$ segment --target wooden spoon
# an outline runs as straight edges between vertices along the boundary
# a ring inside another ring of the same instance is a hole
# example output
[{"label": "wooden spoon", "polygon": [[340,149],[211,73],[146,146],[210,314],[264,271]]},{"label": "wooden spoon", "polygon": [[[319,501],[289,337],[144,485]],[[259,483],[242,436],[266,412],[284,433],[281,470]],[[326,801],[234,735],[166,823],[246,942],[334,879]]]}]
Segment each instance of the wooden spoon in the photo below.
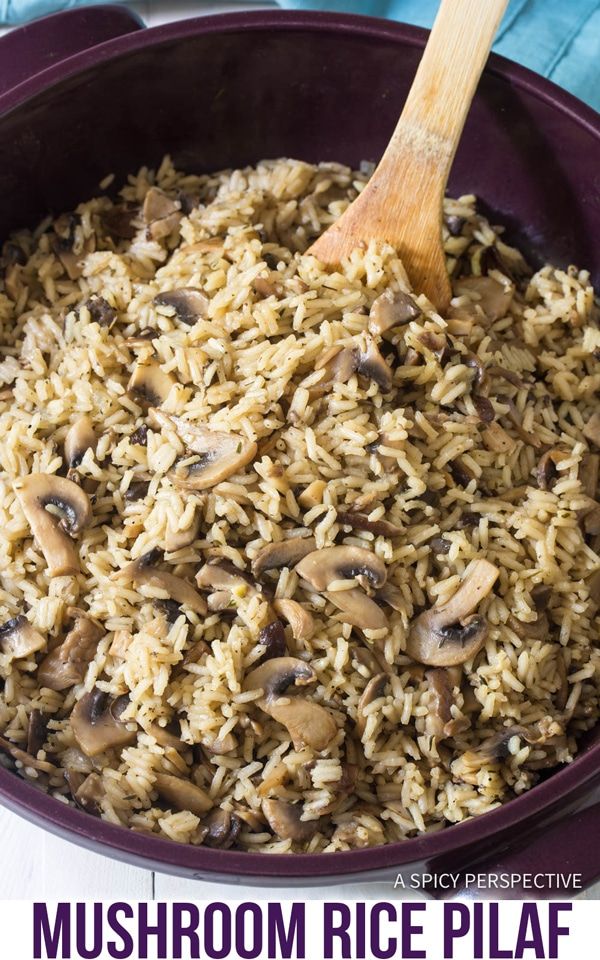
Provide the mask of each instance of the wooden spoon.
[{"label": "wooden spoon", "polygon": [[364,190],[337,221],[308,250],[325,264],[336,265],[354,250],[372,240],[388,242],[397,250],[403,261],[414,289],[425,294],[438,310],[444,311],[450,302],[451,291],[442,244],[443,199],[449,173],[470,105],[508,0],[442,0],[436,19],[399,121],[379,165]]}]

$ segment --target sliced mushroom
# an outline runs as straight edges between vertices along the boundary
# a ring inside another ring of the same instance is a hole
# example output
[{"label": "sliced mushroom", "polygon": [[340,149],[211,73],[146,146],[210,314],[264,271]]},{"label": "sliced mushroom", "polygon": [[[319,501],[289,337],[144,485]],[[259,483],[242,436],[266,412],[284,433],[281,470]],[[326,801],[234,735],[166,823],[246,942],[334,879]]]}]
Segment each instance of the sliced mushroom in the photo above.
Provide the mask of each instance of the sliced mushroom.
[{"label": "sliced mushroom", "polygon": [[487,622],[481,615],[472,615],[479,604],[490,592],[499,574],[498,567],[486,560],[481,559],[476,561],[453,597],[440,607],[434,607],[420,614],[413,622],[409,632],[406,651],[415,661],[432,666],[447,667],[461,664],[475,656],[482,647],[487,635]]},{"label": "sliced mushroom", "polygon": [[598,483],[600,475],[600,455],[596,454],[585,454],[581,461],[579,469],[579,480],[583,491],[590,499],[595,500],[598,490]]},{"label": "sliced mushroom", "polygon": [[155,305],[162,307],[169,307],[173,309],[177,318],[186,325],[194,325],[198,319],[204,319],[208,316],[209,297],[201,290],[190,287],[185,287],[157,294],[154,298]]},{"label": "sliced mushroom", "polygon": [[339,591],[326,591],[324,595],[340,612],[339,616],[342,622],[352,625],[364,631],[379,631],[388,629],[388,620],[383,610],[359,587],[347,590]]},{"label": "sliced mushroom", "polygon": [[47,729],[48,717],[39,709],[35,708],[31,710],[28,718],[27,735],[27,753],[33,756],[37,755],[44,745],[47,735]]},{"label": "sliced mushroom", "polygon": [[26,768],[31,768],[47,774],[52,774],[57,772],[57,767],[48,761],[44,760],[40,760],[13,744],[8,740],[0,735],[0,750],[12,758],[16,763],[21,765]]},{"label": "sliced mushroom", "polygon": [[0,651],[13,659],[22,659],[36,653],[46,647],[46,640],[32,625],[24,615],[20,615],[4,623],[0,628]]},{"label": "sliced mushroom", "polygon": [[360,351],[358,355],[356,368],[358,373],[364,377],[376,383],[382,393],[388,393],[391,391],[393,382],[393,372],[382,355],[375,341],[372,337],[367,337],[366,351]]},{"label": "sliced mushroom", "polygon": [[300,603],[292,599],[281,598],[273,601],[272,605],[273,609],[277,615],[282,617],[290,625],[293,638],[297,640],[303,640],[310,639],[313,635],[315,627],[313,618],[309,611],[304,608]]},{"label": "sliced mushroom", "polygon": [[303,558],[316,549],[316,542],[314,537],[295,537],[290,539],[267,544],[260,549],[252,562],[253,572],[257,577],[268,570],[294,566]]},{"label": "sliced mushroom", "polygon": [[582,432],[585,437],[593,443],[596,447],[600,447],[600,413],[595,411],[585,425]]},{"label": "sliced mushroom", "polygon": [[175,776],[163,773],[156,773],[154,785],[161,798],[174,805],[180,810],[187,810],[200,818],[215,805],[207,792],[192,782]]},{"label": "sliced mushroom", "polygon": [[79,253],[76,253],[73,247],[73,237],[66,238],[55,236],[50,242],[51,249],[62,265],[70,280],[76,280],[80,278],[83,272],[82,261],[89,253],[93,252],[95,245],[95,240],[94,235],[86,238]]},{"label": "sliced mushroom", "polygon": [[404,531],[395,525],[384,520],[370,520],[366,515],[348,510],[341,510],[337,509],[337,521],[343,525],[354,529],[367,531],[372,533],[376,536],[382,536],[390,538],[394,538],[402,535]]},{"label": "sliced mushroom", "polygon": [[[237,601],[259,592],[259,588],[248,574],[226,561],[222,560],[205,564],[198,572],[196,576],[196,583],[202,589],[212,591],[208,606],[212,609],[225,609],[236,605]],[[211,597],[216,599],[217,603],[211,603]]]},{"label": "sliced mushroom", "polygon": [[320,380],[309,388],[309,392],[311,399],[321,396],[329,390],[336,383],[346,383],[357,369],[358,351],[356,347],[343,347],[339,344],[331,347],[315,364],[315,369],[324,371]]},{"label": "sliced mushroom", "polygon": [[492,422],[485,429],[481,431],[481,437],[486,448],[490,451],[509,454],[513,452],[516,446],[516,442],[504,429],[501,425],[496,422]]},{"label": "sliced mushroom", "polygon": [[262,689],[263,695],[257,702],[258,707],[287,728],[296,750],[306,745],[317,751],[323,751],[337,734],[337,726],[333,717],[325,708],[299,695],[295,688],[316,682],[315,670],[309,664],[292,657],[282,657],[269,660],[249,673],[244,681],[244,691]]},{"label": "sliced mushroom", "polygon": [[421,315],[421,310],[411,296],[403,291],[388,289],[375,299],[370,309],[368,325],[369,331],[374,335],[380,335],[394,326],[412,321]]},{"label": "sliced mushroom", "polygon": [[179,753],[190,749],[190,746],[182,741],[180,735],[181,732],[179,723],[174,719],[166,726],[162,726],[157,721],[153,721],[144,725],[144,732],[153,738],[159,745]]},{"label": "sliced mushroom", "polygon": [[262,663],[270,659],[279,658],[283,657],[286,653],[287,647],[285,634],[283,626],[280,620],[276,619],[269,623],[259,631],[258,640],[258,644],[265,646],[265,652],[259,662]]},{"label": "sliced mushroom", "polygon": [[174,466],[168,475],[175,484],[185,489],[200,490],[214,486],[237,472],[256,457],[257,447],[255,442],[246,440],[237,435],[209,429],[189,422],[177,417],[168,417],[159,410],[151,410],[152,421],[160,426],[173,429],[195,457],[189,457]]},{"label": "sliced mushroom", "polygon": [[51,651],[42,661],[38,669],[38,679],[41,685],[56,691],[62,691],[82,682],[89,664],[96,654],[98,644],[104,633],[103,628],[83,611],[76,608],[69,608],[68,613],[76,621],[59,647]]},{"label": "sliced mushroom", "polygon": [[378,699],[382,697],[386,686],[389,679],[389,675],[385,673],[378,673],[369,680],[361,695],[357,705],[356,734],[361,740],[365,730],[368,717],[365,713],[365,708]]},{"label": "sliced mushroom", "polygon": [[296,566],[296,573],[316,590],[321,591],[326,589],[332,581],[356,578],[362,578],[368,581],[373,588],[380,588],[386,580],[386,567],[382,560],[373,552],[360,547],[341,545],[313,551],[304,557]]},{"label": "sliced mushroom", "polygon": [[526,640],[543,639],[548,636],[549,626],[548,618],[543,611],[538,616],[536,621],[530,622],[525,622],[518,619],[511,613],[508,615],[507,624],[519,638]]},{"label": "sliced mushroom", "polygon": [[481,309],[487,321],[493,322],[505,316],[510,306],[513,296],[513,286],[503,284],[488,276],[472,276],[458,279],[454,288],[457,295],[474,293],[476,297],[475,305]]},{"label": "sliced mushroom", "polygon": [[235,814],[223,809],[216,809],[205,818],[203,822],[203,826],[207,831],[203,842],[208,846],[223,849],[227,849],[234,845],[239,835],[242,822],[239,817]]},{"label": "sliced mushroom", "polygon": [[454,689],[460,686],[462,675],[461,667],[438,667],[425,671],[425,677],[433,696],[430,701],[430,708],[425,720],[426,731],[439,740],[446,737],[453,736],[458,730],[457,724],[453,719],[451,708],[455,704]]},{"label": "sliced mushroom", "polygon": [[200,615],[204,615],[207,611],[206,603],[204,599],[192,586],[188,581],[167,572],[157,569],[152,565],[160,558],[160,551],[151,550],[130,563],[113,575],[115,579],[132,581],[136,584],[147,584],[154,588],[164,589],[170,599],[174,600],[178,603],[186,605],[192,610]]},{"label": "sliced mushroom", "polygon": [[78,745],[86,756],[94,757],[112,748],[121,748],[133,744],[137,737],[137,732],[129,729],[126,723],[122,722],[120,718],[129,701],[126,696],[110,701],[107,694],[95,688],[83,696],[74,706],[70,716],[71,727]]},{"label": "sliced mushroom", "polygon": [[105,795],[104,787],[100,776],[96,773],[92,773],[87,776],[75,770],[65,770],[65,777],[74,801],[82,810],[94,816],[100,816],[102,812],[101,802]]},{"label": "sliced mushroom", "polygon": [[107,301],[103,296],[93,296],[84,302],[84,306],[89,312],[91,321],[97,323],[100,327],[105,327],[111,330],[118,318],[117,311]]},{"label": "sliced mushroom", "polygon": [[66,435],[64,443],[64,452],[65,460],[69,468],[73,469],[79,466],[85,453],[89,449],[95,450],[96,444],[96,439],[94,429],[90,419],[86,414],[77,420],[69,429]]},{"label": "sliced mushroom", "polygon": [[540,489],[545,490],[551,489],[557,477],[557,468],[561,461],[567,458],[569,454],[563,450],[552,448],[543,454],[538,463],[536,470],[536,475]]},{"label": "sliced mushroom", "polygon": [[167,196],[163,191],[156,187],[151,187],[146,194],[142,208],[142,216],[147,225],[147,236],[153,240],[160,240],[170,235],[179,224],[182,218],[182,214],[179,204]]},{"label": "sliced mushroom", "polygon": [[[77,573],[79,569],[79,558],[77,550],[69,535],[75,535],[91,522],[92,514],[88,496],[77,484],[65,478],[48,474],[32,474],[15,482],[15,491],[35,539],[44,554],[48,567],[48,573],[51,577]],[[55,507],[63,515],[60,520],[45,508]]]},{"label": "sliced mushroom", "polygon": [[164,403],[176,381],[170,373],[164,372],[156,361],[151,360],[137,361],[127,387],[127,392],[137,400],[155,407]]},{"label": "sliced mushroom", "polygon": [[313,837],[318,827],[318,821],[302,821],[303,805],[290,803],[286,801],[274,799],[265,799],[262,804],[262,809],[270,827],[277,836],[284,840],[291,840],[299,842],[306,842]]}]

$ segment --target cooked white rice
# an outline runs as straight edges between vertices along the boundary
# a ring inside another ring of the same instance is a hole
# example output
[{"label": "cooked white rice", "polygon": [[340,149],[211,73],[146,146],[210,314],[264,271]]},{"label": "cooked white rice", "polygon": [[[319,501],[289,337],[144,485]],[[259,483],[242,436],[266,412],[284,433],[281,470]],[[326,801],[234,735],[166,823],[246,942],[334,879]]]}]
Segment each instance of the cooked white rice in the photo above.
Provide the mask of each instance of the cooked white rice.
[{"label": "cooked white rice", "polygon": [[[369,171],[283,160],[202,177],[179,174],[167,158],[157,172],[142,168],[113,203],[105,194],[5,244],[2,322],[0,543],[0,658],[0,761],[57,796],[117,824],[184,842],[266,851],[332,851],[397,841],[484,813],[533,786],[545,772],[574,758],[579,737],[598,719],[600,532],[598,490],[600,330],[588,273],[546,266],[534,273],[477,210],[472,196],[446,202],[446,248],[451,274],[489,278],[456,286],[450,317],[444,319],[416,292],[411,316],[368,340],[375,300],[386,291],[411,293],[403,265],[390,247],[359,249],[334,272],[303,251],[363,187]],[[479,631],[477,650],[454,669],[416,661],[415,632],[432,606],[442,607],[483,562],[498,568],[497,580],[478,599],[434,646],[433,660]],[[91,511],[73,540],[77,570],[51,575],[55,543],[65,545],[54,479],[66,473]],[[268,544],[312,536],[326,588],[315,588],[290,565],[262,571],[261,552]],[[382,593],[350,563],[330,569],[333,545],[368,550],[387,578]],[[191,450],[185,423],[232,435],[220,461]],[[202,291],[200,316],[183,318],[154,297],[181,287]],[[85,416],[93,423],[93,438],[69,467],[64,447],[68,430]],[[270,696],[250,676],[260,661],[285,678]],[[22,480],[42,473],[49,494],[28,506]],[[210,472],[216,464],[215,482],[193,491],[180,478]],[[108,729],[122,739],[98,753],[88,743]],[[72,709],[85,697],[87,731],[73,720]],[[45,511],[46,532],[34,539],[30,522]],[[87,646],[73,648],[73,627],[89,632]],[[179,603],[165,572],[184,580]],[[75,672],[64,686],[51,679],[61,667]],[[141,394],[157,384],[156,414]],[[229,564],[249,577],[206,585],[232,573]],[[352,596],[359,614],[338,609]],[[116,574],[149,552],[145,565]],[[313,682],[293,687],[294,670]]]}]

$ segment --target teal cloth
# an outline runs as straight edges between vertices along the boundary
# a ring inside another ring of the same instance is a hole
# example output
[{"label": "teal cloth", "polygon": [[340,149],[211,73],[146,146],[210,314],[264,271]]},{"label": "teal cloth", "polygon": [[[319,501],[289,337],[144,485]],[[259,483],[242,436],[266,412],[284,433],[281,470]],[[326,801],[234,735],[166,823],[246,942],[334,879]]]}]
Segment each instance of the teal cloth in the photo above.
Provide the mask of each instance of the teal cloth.
[{"label": "teal cloth", "polygon": [[[494,47],[495,51],[548,77],[600,111],[600,0],[511,0]],[[434,17],[439,0],[279,0],[284,7],[368,14],[430,27]],[[55,11],[83,4],[87,0],[0,0],[0,23],[15,24]],[[194,4],[190,4],[190,16],[194,11]]]}]

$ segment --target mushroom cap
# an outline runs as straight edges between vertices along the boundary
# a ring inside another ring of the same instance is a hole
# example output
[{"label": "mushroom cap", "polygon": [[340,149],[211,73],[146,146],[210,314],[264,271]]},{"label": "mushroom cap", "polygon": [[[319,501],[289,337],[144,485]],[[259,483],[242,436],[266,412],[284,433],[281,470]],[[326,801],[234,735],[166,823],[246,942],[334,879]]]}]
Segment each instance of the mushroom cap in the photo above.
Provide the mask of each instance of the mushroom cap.
[{"label": "mushroom cap", "polygon": [[368,336],[365,351],[361,351],[358,356],[357,368],[357,372],[364,377],[376,383],[382,393],[390,393],[393,383],[393,372],[382,355],[373,337]]},{"label": "mushroom cap", "polygon": [[382,560],[373,552],[360,547],[344,545],[340,545],[313,551],[305,556],[296,566],[296,572],[316,590],[321,591],[326,590],[331,581],[363,577],[375,588],[382,587],[386,579],[386,567]]},{"label": "mushroom cap", "polygon": [[481,615],[471,615],[478,605],[490,592],[499,574],[498,568],[487,560],[481,559],[475,562],[452,598],[440,607],[434,607],[420,614],[412,623],[408,637],[406,651],[414,660],[430,666],[447,667],[461,664],[473,658],[482,647],[487,635],[487,621]]},{"label": "mushroom cap", "polygon": [[88,416],[84,415],[77,420],[69,429],[66,435],[64,443],[64,452],[65,460],[69,468],[72,469],[79,466],[87,449],[95,450],[96,444],[96,438],[92,422]]},{"label": "mushroom cap", "polygon": [[74,706],[70,716],[71,727],[77,743],[86,756],[94,757],[112,748],[120,748],[134,743],[137,737],[137,731],[131,731],[119,718],[128,701],[125,697],[110,702],[107,695],[95,688],[83,696]]},{"label": "mushroom cap", "polygon": [[152,409],[149,414],[154,425],[173,429],[191,453],[199,455],[191,462],[178,463],[170,470],[168,475],[172,482],[185,489],[196,490],[203,490],[211,487],[235,473],[255,458],[258,447],[254,441],[249,441],[235,434],[214,430],[195,424],[174,416],[168,416],[158,410]]},{"label": "mushroom cap", "polygon": [[296,749],[302,745],[306,745],[317,751],[324,750],[337,733],[337,725],[333,717],[325,708],[298,695],[296,691],[287,691],[290,686],[305,686],[316,681],[315,671],[310,665],[301,660],[291,657],[281,657],[268,660],[248,674],[244,683],[244,691],[262,689],[264,696],[256,703],[265,712],[287,728]]},{"label": "mushroom cap", "polygon": [[155,305],[163,307],[171,307],[180,321],[185,324],[192,325],[199,319],[203,319],[207,317],[210,300],[204,292],[196,288],[190,287],[183,287],[157,294],[154,298]]},{"label": "mushroom cap", "polygon": [[368,325],[369,332],[375,335],[380,335],[389,329],[399,324],[408,322],[415,319],[421,315],[421,311],[412,296],[400,290],[388,289],[375,299],[370,309]]},{"label": "mushroom cap", "polygon": [[294,566],[308,554],[315,550],[316,542],[314,537],[295,537],[289,539],[266,544],[257,553],[252,563],[253,572],[257,577],[268,570]]},{"label": "mushroom cap", "polygon": [[301,817],[304,809],[302,804],[294,804],[278,799],[265,799],[262,804],[262,809],[270,827],[281,839],[302,842],[310,840],[317,830],[318,821],[302,821]]},{"label": "mushroom cap", "polygon": [[173,804],[180,810],[188,810],[197,816],[202,816],[214,806],[213,800],[205,790],[188,780],[164,773],[156,773],[154,785],[160,796],[168,802]]},{"label": "mushroom cap", "polygon": [[[490,276],[470,276],[461,278],[456,283],[454,292],[458,295],[474,293],[477,298],[473,306],[480,307],[487,321],[493,322],[505,316],[510,306],[513,296],[513,285],[504,285]],[[451,314],[462,315],[462,312],[467,311],[467,307],[451,308]]]},{"label": "mushroom cap", "polygon": [[46,640],[32,625],[24,615],[20,615],[4,623],[0,628],[0,651],[15,660],[27,657],[45,648]]},{"label": "mushroom cap", "polygon": [[[31,474],[14,483],[15,491],[35,539],[42,550],[48,566],[48,575],[58,576],[76,573],[79,569],[79,556],[75,546],[68,535],[77,533],[91,522],[92,514],[89,498],[79,485],[68,479],[51,474]],[[60,520],[45,509],[49,506],[55,506],[63,515]]]},{"label": "mushroom cap", "polygon": [[239,817],[229,811],[220,808],[212,811],[203,821],[203,826],[207,831],[204,840],[205,845],[222,849],[227,849],[235,844],[240,831],[242,822]]},{"label": "mushroom cap", "polygon": [[299,602],[292,599],[283,598],[274,600],[272,604],[273,609],[277,615],[283,617],[291,627],[292,636],[297,640],[302,640],[309,639],[313,635],[315,626],[313,618],[310,612],[303,607]]},{"label": "mushroom cap", "polygon": [[164,403],[176,381],[172,375],[163,371],[158,363],[153,358],[142,361],[137,361],[127,386],[127,392],[137,400],[155,407]]},{"label": "mushroom cap", "polygon": [[164,591],[168,598],[185,605],[198,614],[203,616],[207,611],[206,602],[190,583],[182,578],[157,568],[152,565],[157,557],[156,550],[151,550],[128,564],[113,575],[115,579],[132,581],[136,584],[147,584],[153,588],[157,588]]},{"label": "mushroom cap", "polygon": [[369,680],[362,693],[357,705],[357,709],[356,732],[358,737],[362,738],[366,727],[367,719],[365,712],[365,708],[382,696],[390,676],[385,673],[378,673]]},{"label": "mushroom cap", "polygon": [[82,611],[76,610],[74,626],[67,634],[61,645],[50,652],[42,661],[38,669],[38,680],[41,685],[56,691],[65,690],[83,681],[88,665],[95,656],[99,642],[104,632],[102,627]]},{"label": "mushroom cap", "polygon": [[377,603],[372,599],[360,588],[355,588],[348,590],[329,592],[323,595],[341,611],[341,620],[364,631],[376,631],[388,629],[388,621],[385,613]]}]

